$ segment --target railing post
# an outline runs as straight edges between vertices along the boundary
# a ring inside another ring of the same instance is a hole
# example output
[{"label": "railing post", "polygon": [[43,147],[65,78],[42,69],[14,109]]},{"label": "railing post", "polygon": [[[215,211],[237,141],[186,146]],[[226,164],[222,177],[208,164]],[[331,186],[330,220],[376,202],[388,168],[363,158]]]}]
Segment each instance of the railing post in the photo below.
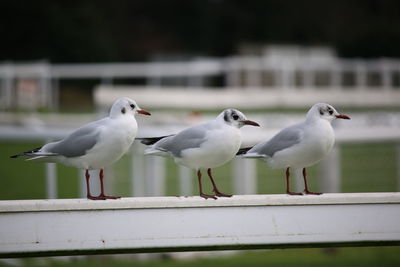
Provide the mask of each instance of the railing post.
[{"label": "railing post", "polygon": [[386,90],[390,91],[392,88],[392,74],[391,70],[392,70],[391,66],[391,62],[390,62],[387,60],[381,60],[381,69],[380,71],[382,79],[382,84],[380,85],[384,87],[384,90]]},{"label": "railing post", "polygon": [[46,174],[46,193],[47,199],[56,199],[57,197],[57,172],[56,163],[47,163],[45,164]]},{"label": "railing post", "polygon": [[54,108],[53,99],[53,95],[54,91],[52,91],[51,80],[51,70],[50,72],[51,65],[46,62],[39,64],[38,69],[39,69],[38,78],[39,87],[41,92],[41,103],[40,103],[42,107],[50,108]]},{"label": "railing post", "polygon": [[192,195],[192,187],[193,178],[192,176],[193,172],[194,171],[184,166],[179,166],[179,176],[180,190],[180,194],[184,196],[188,196]]},{"label": "railing post", "polygon": [[[57,198],[57,171],[56,164],[54,163],[45,163],[46,181],[46,195],[47,199],[53,199]],[[48,143],[52,141],[51,139],[48,139],[47,142]]]},{"label": "railing post", "polygon": [[[104,190],[106,195],[121,195],[116,192],[117,186],[117,180],[115,176],[115,174],[113,166],[109,166],[105,168],[104,169]],[[100,180],[98,179],[100,178],[96,177],[98,181]],[[99,184],[99,189],[100,187],[100,182]]]},{"label": "railing post", "polygon": [[365,64],[365,62],[357,62],[356,69],[356,85],[355,85],[358,89],[362,89],[366,87],[367,85],[367,72]]},{"label": "railing post", "polygon": [[234,186],[234,194],[256,194],[257,182],[256,176],[257,177],[256,165],[257,161],[252,159],[235,159],[232,163],[233,178]]},{"label": "railing post", "polygon": [[290,88],[295,87],[294,74],[294,69],[292,65],[285,62],[280,65],[280,80],[279,85],[284,89],[282,90],[286,90]]},{"label": "railing post", "polygon": [[331,77],[330,84],[331,88],[335,89],[342,88],[342,75],[340,67],[336,64],[332,67],[331,72]]},{"label": "railing post", "polygon": [[231,58],[226,59],[224,63],[225,82],[226,84],[225,86],[228,88],[234,88],[243,87],[242,82],[241,76],[242,70],[241,62],[238,58],[234,57],[229,57]]},{"label": "railing post", "polygon": [[258,88],[262,87],[262,62],[260,59],[252,58],[248,58],[246,59],[245,60],[245,87],[247,88],[251,88],[255,87]]},{"label": "railing post", "polygon": [[51,78],[50,86],[52,90],[52,108],[56,110],[57,111],[59,110],[60,102],[60,93],[59,80],[57,77],[53,76],[52,80]]},{"label": "railing post", "polygon": [[164,195],[165,191],[165,159],[161,157],[155,156],[147,156],[144,164],[145,172],[145,182],[146,196],[160,196]]},{"label": "railing post", "polygon": [[14,69],[12,65],[7,63],[3,65],[4,70],[4,74],[3,79],[4,77],[3,83],[4,97],[3,102],[4,100],[4,107],[7,109],[12,108],[13,104],[14,106],[13,99],[13,81],[15,77],[15,74]]},{"label": "railing post", "polygon": [[294,192],[303,192],[305,188],[304,180],[303,178],[302,169],[290,169],[290,186]]},{"label": "railing post", "polygon": [[319,166],[320,188],[321,191],[327,193],[337,193],[341,191],[341,174],[340,151],[340,145],[335,145],[329,155],[328,155],[320,162]]},{"label": "railing post", "polygon": [[131,183],[132,187],[131,191],[133,195],[133,196],[138,197],[145,196],[145,191],[144,170],[144,164],[143,147],[136,143],[135,142],[132,146],[132,150],[130,154],[131,156]]}]

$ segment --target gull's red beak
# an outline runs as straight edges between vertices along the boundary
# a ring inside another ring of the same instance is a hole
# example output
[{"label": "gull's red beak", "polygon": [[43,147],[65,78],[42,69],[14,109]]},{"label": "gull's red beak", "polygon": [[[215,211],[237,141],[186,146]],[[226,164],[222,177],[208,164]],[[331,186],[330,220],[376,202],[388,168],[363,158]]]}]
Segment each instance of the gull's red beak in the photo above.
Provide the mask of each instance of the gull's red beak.
[{"label": "gull's red beak", "polygon": [[246,125],[259,126],[257,127],[261,126],[257,123],[253,121],[249,120],[245,120],[242,122]]},{"label": "gull's red beak", "polygon": [[343,119],[350,119],[350,117],[347,117],[349,116],[342,114],[338,114],[340,115],[336,115],[336,118]]},{"label": "gull's red beak", "polygon": [[151,115],[151,113],[145,110],[141,109],[136,111],[138,112],[137,113],[145,115]]}]

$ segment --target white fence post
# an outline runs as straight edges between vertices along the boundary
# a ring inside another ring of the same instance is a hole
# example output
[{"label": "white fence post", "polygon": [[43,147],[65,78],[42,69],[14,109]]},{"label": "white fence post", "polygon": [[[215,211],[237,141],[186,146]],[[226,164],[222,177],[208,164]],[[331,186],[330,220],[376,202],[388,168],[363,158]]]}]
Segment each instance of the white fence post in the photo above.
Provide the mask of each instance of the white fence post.
[{"label": "white fence post", "polygon": [[47,199],[56,199],[57,197],[57,172],[56,163],[47,163],[45,164],[46,174],[46,189]]},{"label": "white fence post", "polygon": [[194,171],[184,166],[179,166],[179,176],[180,190],[180,194],[184,196],[188,196],[192,195],[193,192],[192,191],[193,185],[192,187],[193,182],[193,178],[192,176],[193,172]]},{"label": "white fence post", "polygon": [[165,191],[165,159],[161,157],[153,156],[147,156],[144,163],[145,173],[145,182],[146,196],[160,196],[164,195]]},{"label": "white fence post", "polygon": [[3,80],[2,84],[3,90],[3,97],[4,108],[11,108],[13,104],[13,90],[14,74],[15,76],[14,70],[11,64],[4,64],[3,67]]},{"label": "white fence post", "polygon": [[54,78],[50,80],[50,88],[52,92],[51,103],[52,108],[56,110],[59,110],[60,102],[60,94],[59,79],[56,77],[52,77]]},{"label": "white fence post", "polygon": [[233,178],[234,186],[234,194],[255,194],[257,190],[257,178],[256,180],[257,174],[256,167],[257,161],[252,159],[235,159],[232,163],[232,169],[234,180]]},{"label": "white fence post", "polygon": [[367,72],[365,64],[362,63],[364,62],[359,61],[356,65],[356,82],[355,87],[359,88],[357,89],[362,89],[366,87],[367,85]]},{"label": "white fence post", "polygon": [[304,180],[303,178],[302,169],[290,169],[290,185],[291,189],[289,190],[293,190],[295,192],[303,192],[305,188]]},{"label": "white fence post", "polygon": [[[104,190],[106,195],[116,195],[118,196],[121,195],[116,192],[117,186],[118,180],[117,182],[117,177],[115,177],[115,174],[113,166],[109,166],[109,167],[104,168]],[[98,177],[95,177],[99,180],[97,181],[100,181]],[[100,182],[99,184],[99,190],[100,188]],[[99,169],[98,172],[100,171]]]},{"label": "white fence post", "polygon": [[303,76],[303,87],[307,89],[314,88],[315,88],[315,69],[311,69],[308,65],[308,67],[304,67],[303,72],[302,70]]},{"label": "white fence post", "polygon": [[341,172],[340,153],[340,149],[339,145],[335,145],[329,155],[328,155],[320,162],[319,166],[320,188],[321,192],[328,193],[337,193],[341,191]]},{"label": "white fence post", "polygon": [[131,159],[131,184],[132,188],[131,190],[132,194],[136,197],[145,196],[145,191],[144,170],[144,164],[143,147],[136,143],[135,142],[132,146]]},{"label": "white fence post", "polygon": [[[57,198],[57,168],[55,163],[45,163],[46,181],[46,197],[49,199],[53,199]],[[52,142],[50,141],[54,141],[50,139],[46,139],[47,143]]]},{"label": "white fence post", "polygon": [[392,88],[392,81],[391,64],[387,60],[383,60],[380,62],[381,66],[380,72],[381,78],[381,86],[384,87],[385,90],[391,90]]},{"label": "white fence post", "polygon": [[331,72],[331,77],[330,84],[331,88],[337,89],[342,87],[342,75],[340,67],[336,64],[332,67]]},{"label": "white fence post", "polygon": [[235,88],[242,87],[242,81],[241,74],[242,65],[240,60],[235,57],[231,57],[227,59],[226,59],[224,63],[224,71],[223,69],[225,79],[226,87]]}]

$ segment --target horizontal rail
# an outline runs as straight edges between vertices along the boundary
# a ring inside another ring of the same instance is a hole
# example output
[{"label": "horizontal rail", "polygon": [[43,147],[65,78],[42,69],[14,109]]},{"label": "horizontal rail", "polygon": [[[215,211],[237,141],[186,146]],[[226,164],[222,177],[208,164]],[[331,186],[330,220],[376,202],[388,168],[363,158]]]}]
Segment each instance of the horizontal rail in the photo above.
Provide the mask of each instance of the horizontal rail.
[{"label": "horizontal rail", "polygon": [[80,199],[0,201],[0,257],[71,255],[143,252],[269,248],[344,246],[379,245],[400,245],[400,193],[358,193],[356,194],[324,194],[319,196],[245,195],[215,200],[206,200],[199,197],[184,197],[124,198],[119,200],[93,201]]},{"label": "horizontal rail", "polygon": [[191,90],[186,90],[182,87],[174,87],[164,88],[148,87],[146,91],[143,86],[131,86],[117,85],[113,86],[105,85],[100,85],[95,88],[94,99],[95,103],[101,107],[112,105],[112,101],[117,98],[127,96],[136,100],[141,106],[145,106],[150,108],[199,109],[219,109],[235,107],[241,109],[290,108],[302,108],[311,106],[316,103],[321,102],[326,102],[336,106],[363,107],[397,107],[400,100],[400,90],[385,91],[372,89],[361,93],[356,90],[344,90],[339,87],[334,87],[324,90],[302,90],[301,92],[295,88],[285,88],[285,90],[281,90],[277,87],[266,90],[259,87],[254,87],[243,90],[238,87],[230,87],[224,90],[214,90],[210,88],[191,87]]}]

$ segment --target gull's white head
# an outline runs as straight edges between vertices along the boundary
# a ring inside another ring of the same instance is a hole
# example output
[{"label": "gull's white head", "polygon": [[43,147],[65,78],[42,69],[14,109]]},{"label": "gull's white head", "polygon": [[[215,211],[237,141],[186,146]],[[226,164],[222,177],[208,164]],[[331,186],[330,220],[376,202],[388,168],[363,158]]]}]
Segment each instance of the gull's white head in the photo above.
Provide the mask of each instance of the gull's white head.
[{"label": "gull's white head", "polygon": [[147,115],[151,115],[149,112],[142,109],[137,105],[135,101],[129,98],[125,97],[124,98],[120,98],[115,101],[111,108],[109,116],[112,118],[118,118],[128,116],[135,116],[136,113]]},{"label": "gull's white head", "polygon": [[324,103],[318,103],[314,105],[313,105],[311,109],[308,111],[307,116],[307,120],[323,119],[329,122],[331,122],[335,119],[339,118],[340,119],[350,119],[347,115],[341,114],[332,106],[328,104]]},{"label": "gull's white head", "polygon": [[224,123],[234,127],[240,128],[245,125],[260,126],[259,124],[253,121],[247,119],[245,115],[243,113],[238,110],[234,109],[226,109],[217,117],[224,122]]}]

